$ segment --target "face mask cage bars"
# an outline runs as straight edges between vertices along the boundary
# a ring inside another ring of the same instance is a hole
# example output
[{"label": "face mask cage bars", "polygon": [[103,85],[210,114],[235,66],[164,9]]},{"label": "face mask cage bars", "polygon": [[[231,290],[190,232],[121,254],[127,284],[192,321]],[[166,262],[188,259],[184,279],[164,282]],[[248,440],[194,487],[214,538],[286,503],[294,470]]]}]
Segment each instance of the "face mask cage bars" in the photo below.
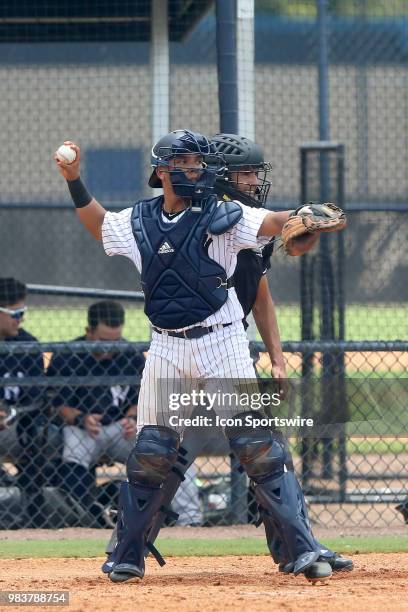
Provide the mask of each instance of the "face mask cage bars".
[{"label": "face mask cage bars", "polygon": [[[199,178],[202,170],[207,170],[215,174],[217,178],[219,177],[223,177],[227,169],[225,159],[223,155],[214,153],[204,154],[187,151],[182,151],[174,152],[171,147],[161,147],[157,156],[157,164],[153,167],[164,166],[168,168],[167,172],[170,173],[176,172],[201,172],[196,176]],[[180,157],[188,156],[200,155],[201,159],[197,165],[186,166],[176,165],[171,166],[171,160]]]},{"label": "face mask cage bars", "polygon": [[247,182],[244,180],[233,181],[230,176],[224,177],[239,190],[243,192],[252,198],[258,203],[260,207],[265,205],[272,183],[272,181],[267,178],[272,169],[271,163],[264,162],[264,163],[255,165],[235,166],[230,166],[228,169],[229,172],[236,172],[242,175],[255,172],[259,183],[256,185],[249,186]]}]

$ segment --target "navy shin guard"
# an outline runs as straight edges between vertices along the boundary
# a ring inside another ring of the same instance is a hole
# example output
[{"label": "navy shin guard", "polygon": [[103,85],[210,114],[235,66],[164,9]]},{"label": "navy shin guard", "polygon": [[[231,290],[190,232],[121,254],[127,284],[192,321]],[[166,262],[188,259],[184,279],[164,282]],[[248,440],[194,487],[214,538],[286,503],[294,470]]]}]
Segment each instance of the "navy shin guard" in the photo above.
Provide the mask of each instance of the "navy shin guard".
[{"label": "navy shin guard", "polygon": [[[265,530],[265,532],[268,548],[273,559],[276,564],[287,564],[289,561],[289,554],[281,533],[280,532],[279,524],[274,522],[272,516],[267,513],[262,507],[259,507],[259,511]],[[258,522],[258,526],[262,523]]]},{"label": "navy shin guard", "polygon": [[121,490],[121,515],[117,517],[119,522],[118,535],[118,541],[114,550],[106,564],[112,563],[110,570],[119,568],[126,569],[130,567],[134,568],[133,572],[135,576],[143,577],[144,573],[144,558],[145,538],[146,532],[151,523],[152,518],[159,508],[161,503],[161,489],[147,489],[147,487],[131,485],[128,483],[123,483]]},{"label": "navy shin guard", "polygon": [[262,512],[269,534],[276,533],[282,542],[268,542],[272,555],[275,560],[287,554],[288,561],[294,562],[294,574],[300,573],[316,561],[320,555],[320,551],[299,511],[298,486],[294,473],[285,469],[286,448],[281,436],[270,430],[261,428],[227,429],[231,448],[254,483],[255,495]]},{"label": "navy shin guard", "polygon": [[177,458],[179,443],[178,434],[173,430],[167,428],[154,426],[147,426],[142,429],[137,438],[135,447],[131,453],[127,463],[128,483],[123,483],[120,492],[117,534],[118,538],[115,548],[101,570],[108,571],[111,581],[120,582],[133,577],[144,577],[144,555],[147,536],[155,515],[161,506],[162,496],[162,485]]},{"label": "navy shin guard", "polygon": [[102,572],[107,574],[111,572],[117,560],[117,555],[116,555],[118,539],[122,539],[123,527],[123,522],[122,518],[123,514],[123,502],[128,494],[129,483],[125,481],[121,483],[118,506],[117,521],[106,549],[108,556],[101,568]]},{"label": "navy shin guard", "polygon": [[274,559],[280,562],[292,561],[294,565],[294,575],[299,574],[320,557],[320,549],[318,545],[299,511],[299,506],[296,477],[293,472],[285,472],[281,477],[256,484],[255,493],[258,502],[262,507],[262,512],[266,521],[271,521],[278,535],[278,540],[272,548],[275,554]]},{"label": "navy shin guard", "polygon": [[307,528],[310,532],[315,542],[317,547],[320,551],[320,556],[325,559],[331,559],[335,557],[335,552],[318,542],[314,536],[312,530],[305,499],[303,491],[300,484],[298,480],[296,479],[298,490],[299,511],[300,515],[303,519]]},{"label": "navy shin guard", "polygon": [[[203,445],[203,440],[201,435],[197,435],[194,430],[186,429],[182,444],[179,450],[177,460],[173,467],[170,471],[162,487],[162,496],[161,507],[154,517],[152,524],[147,537],[149,543],[154,543],[168,515],[171,503],[174,498],[183,479],[184,475],[196,458]],[[118,537],[117,532],[121,530],[120,511],[118,513],[118,520],[106,548],[106,554],[110,555],[102,567],[103,573],[110,573],[112,566],[112,554],[115,548]],[[145,558],[151,551],[147,546],[145,549]]]},{"label": "navy shin guard", "polygon": [[[192,429],[187,429],[184,435],[177,460],[170,472],[163,485],[162,510],[157,513],[155,517],[148,535],[148,541],[154,543],[161,529],[168,514],[168,510],[184,478],[184,475],[192,464],[203,446],[203,438]],[[146,556],[149,552],[148,550]]]},{"label": "navy shin guard", "polygon": [[[147,535],[147,542],[154,543],[160,530],[162,527],[167,516],[171,513],[169,507],[183,479],[183,473],[179,469],[171,471],[162,487],[162,494],[160,507],[154,516],[152,524]],[[115,552],[115,548],[123,530],[122,522],[120,518],[120,511],[118,511],[118,520],[107,546],[106,552],[109,556],[107,560],[102,567],[103,573],[109,573],[113,566],[116,557]],[[151,552],[146,542],[144,556],[147,557]],[[122,483],[122,486],[126,485],[129,486],[128,483]],[[184,470],[189,468],[189,464]],[[176,514],[174,518],[179,518]]]},{"label": "navy shin guard", "polygon": [[[275,563],[283,565],[289,564],[290,555],[284,540],[284,537],[280,530],[279,524],[274,522],[272,518],[261,506],[259,510],[265,529],[268,547]],[[305,498],[299,482],[296,478],[297,489],[298,519],[303,522],[305,527],[313,540],[316,550],[320,550],[320,558],[328,560],[334,558],[335,554],[332,550],[326,547],[317,541],[312,531],[307,509]]]}]

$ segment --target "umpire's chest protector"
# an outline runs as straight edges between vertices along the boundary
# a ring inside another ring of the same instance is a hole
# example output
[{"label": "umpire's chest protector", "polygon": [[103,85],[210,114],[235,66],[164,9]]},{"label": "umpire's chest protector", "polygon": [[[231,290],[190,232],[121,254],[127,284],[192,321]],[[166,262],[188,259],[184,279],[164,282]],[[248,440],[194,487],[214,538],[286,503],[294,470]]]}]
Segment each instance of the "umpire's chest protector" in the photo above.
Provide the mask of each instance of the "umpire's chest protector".
[{"label": "umpire's chest protector", "polygon": [[208,233],[219,234],[224,233],[238,222],[242,215],[242,208],[234,202],[229,202],[217,207],[217,196],[211,196],[202,211],[198,213],[187,209],[178,222],[168,224],[162,220],[162,210],[163,196],[138,202],[134,207],[132,214],[132,230],[141,255],[142,266],[141,277],[142,289],[145,296],[145,312],[153,325],[165,329],[177,329],[198,323],[217,311],[226,301],[228,296],[226,269],[209,257],[204,244]]}]

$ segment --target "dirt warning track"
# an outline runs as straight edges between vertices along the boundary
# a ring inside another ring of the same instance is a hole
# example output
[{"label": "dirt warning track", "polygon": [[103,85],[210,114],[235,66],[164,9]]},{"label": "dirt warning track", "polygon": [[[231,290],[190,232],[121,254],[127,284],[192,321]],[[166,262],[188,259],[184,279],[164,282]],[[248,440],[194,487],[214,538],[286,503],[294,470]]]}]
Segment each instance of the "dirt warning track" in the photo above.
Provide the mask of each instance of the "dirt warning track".
[{"label": "dirt warning track", "polygon": [[[356,568],[354,572],[334,575],[326,585],[313,586],[302,577],[285,576],[278,573],[269,556],[217,557],[187,557],[169,558],[166,566],[162,569],[152,560],[148,560],[146,579],[141,582],[134,581],[119,585],[111,583],[100,571],[102,559],[34,559],[0,560],[0,590],[49,591],[61,590],[70,592],[69,612],[87,611],[118,612],[156,610],[166,612],[217,612],[225,610],[256,610],[261,612],[273,609],[281,609],[287,611],[330,609],[331,612],[350,610],[354,612],[397,611],[408,611],[408,554],[400,553],[384,554],[361,554],[353,557]],[[39,609],[49,610],[54,608],[39,606],[30,606]]]}]

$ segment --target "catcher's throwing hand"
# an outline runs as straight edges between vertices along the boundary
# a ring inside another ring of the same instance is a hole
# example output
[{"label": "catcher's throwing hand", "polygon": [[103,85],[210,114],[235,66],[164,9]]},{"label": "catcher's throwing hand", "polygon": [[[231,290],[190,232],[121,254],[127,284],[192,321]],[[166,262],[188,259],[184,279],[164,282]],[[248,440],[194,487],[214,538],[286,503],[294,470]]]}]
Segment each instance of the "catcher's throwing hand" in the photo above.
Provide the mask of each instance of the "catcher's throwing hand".
[{"label": "catcher's throwing hand", "polygon": [[345,213],[338,207],[332,203],[318,204],[310,203],[297,209],[290,217],[283,227],[282,232],[282,240],[285,251],[288,255],[295,256],[299,256],[304,254],[311,250],[317,241],[318,235],[322,232],[330,232],[339,231],[345,228],[347,223]]},{"label": "catcher's throwing hand", "polygon": [[76,144],[71,141],[64,141],[64,145],[71,147],[76,153],[76,159],[71,163],[66,163],[58,159],[56,153],[53,156],[56,163],[60,172],[65,179],[69,181],[75,180],[79,177],[80,173],[79,169],[80,165],[80,148]]}]

